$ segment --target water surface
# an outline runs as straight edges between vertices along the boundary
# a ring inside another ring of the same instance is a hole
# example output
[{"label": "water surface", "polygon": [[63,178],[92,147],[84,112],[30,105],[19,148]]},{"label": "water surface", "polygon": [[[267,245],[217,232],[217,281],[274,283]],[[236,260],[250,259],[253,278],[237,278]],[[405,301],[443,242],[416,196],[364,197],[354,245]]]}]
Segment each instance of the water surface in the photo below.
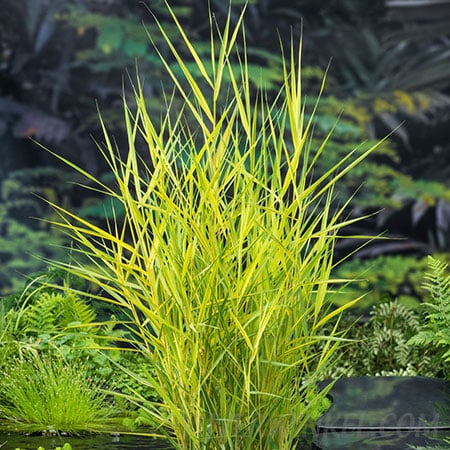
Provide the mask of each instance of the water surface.
[{"label": "water surface", "polygon": [[6,433],[2,432],[0,435],[0,446],[1,450],[13,450],[17,448],[28,450],[36,450],[39,446],[43,446],[46,450],[50,450],[69,442],[74,450],[157,450],[166,450],[171,449],[167,442],[150,437],[134,436],[127,435],[113,436],[107,434],[91,435],[80,437],[71,436],[67,437],[33,436],[26,436],[22,434],[14,433]]}]

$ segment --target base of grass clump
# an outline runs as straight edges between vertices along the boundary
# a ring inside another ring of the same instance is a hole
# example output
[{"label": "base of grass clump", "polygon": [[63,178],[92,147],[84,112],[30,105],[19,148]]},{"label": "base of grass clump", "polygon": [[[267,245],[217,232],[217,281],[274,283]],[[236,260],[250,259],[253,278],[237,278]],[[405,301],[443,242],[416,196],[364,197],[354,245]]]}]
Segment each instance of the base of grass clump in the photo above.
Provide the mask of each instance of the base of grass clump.
[{"label": "base of grass clump", "polygon": [[32,433],[55,434],[77,434],[87,431],[104,431],[112,427],[113,421],[113,407],[107,403],[106,394],[100,389],[99,382],[89,378],[86,371],[81,364],[68,364],[61,358],[53,357],[37,354],[32,354],[16,360],[5,369],[0,384],[0,428],[5,430]]}]

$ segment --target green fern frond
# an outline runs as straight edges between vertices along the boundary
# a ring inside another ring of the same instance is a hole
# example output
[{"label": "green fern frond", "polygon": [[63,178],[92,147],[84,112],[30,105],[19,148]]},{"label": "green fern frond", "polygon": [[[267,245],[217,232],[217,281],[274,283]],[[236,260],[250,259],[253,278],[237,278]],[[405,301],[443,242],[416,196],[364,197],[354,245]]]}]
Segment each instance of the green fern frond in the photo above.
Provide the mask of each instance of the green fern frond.
[{"label": "green fern frond", "polygon": [[21,328],[24,333],[38,334],[44,332],[48,333],[54,331],[57,326],[57,318],[55,314],[55,308],[57,305],[58,300],[55,294],[42,293],[34,303],[27,306],[21,318]]},{"label": "green fern frond", "polygon": [[440,364],[445,376],[450,375],[445,364],[450,361],[450,276],[447,271],[449,265],[430,256],[428,259],[428,269],[424,276],[424,280],[423,287],[429,291],[429,298],[422,304],[422,308],[425,310],[426,320],[422,327],[421,331],[410,338],[408,344],[421,348],[426,348],[434,350],[435,358]]},{"label": "green fern frond", "polygon": [[375,305],[370,312],[374,326],[392,328],[394,327],[402,329],[407,334],[417,332],[420,328],[420,322],[415,311],[396,301],[391,301]]},{"label": "green fern frond", "polygon": [[91,306],[87,304],[79,297],[73,294],[67,295],[61,295],[60,302],[60,326],[66,326],[74,322],[78,322],[84,324],[90,324],[96,320],[96,314],[94,310]]},{"label": "green fern frond", "polygon": [[43,332],[50,334],[60,331],[72,323],[90,324],[96,320],[96,315],[94,309],[80,298],[73,294],[64,294],[56,292],[48,292],[44,291],[34,296],[30,304],[25,309],[22,318],[22,329],[24,333],[39,334]]},{"label": "green fern frond", "polygon": [[428,259],[428,271],[425,273],[423,287],[429,291],[431,299],[431,301],[426,303],[425,304],[430,322],[435,322],[439,324],[440,329],[450,327],[450,275],[447,274],[448,264],[440,261],[430,256]]},{"label": "green fern frond", "polygon": [[408,344],[420,346],[424,346],[429,345],[435,342],[435,334],[433,331],[429,330],[424,330],[411,337]]},{"label": "green fern frond", "polygon": [[[439,362],[435,359],[433,350],[428,343],[432,339],[436,339],[434,332],[429,336],[423,335],[423,326],[418,312],[396,301],[390,301],[373,306],[369,314],[369,318],[356,323],[352,320],[353,324],[347,337],[353,341],[343,347],[337,366],[339,369],[327,375],[333,378],[350,376],[383,375],[436,376],[441,367]],[[423,346],[412,342],[413,336],[415,340],[423,340]]]}]

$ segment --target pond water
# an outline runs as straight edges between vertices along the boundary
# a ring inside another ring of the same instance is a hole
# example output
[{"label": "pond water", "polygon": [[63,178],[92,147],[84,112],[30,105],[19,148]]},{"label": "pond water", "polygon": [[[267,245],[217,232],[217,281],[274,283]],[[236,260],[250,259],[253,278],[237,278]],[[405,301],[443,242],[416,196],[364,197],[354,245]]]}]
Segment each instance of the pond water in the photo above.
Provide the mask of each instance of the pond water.
[{"label": "pond water", "polygon": [[149,437],[124,435],[118,436],[113,436],[105,434],[95,435],[89,435],[81,437],[57,437],[35,436],[26,436],[22,434],[12,433],[0,433],[0,446],[1,450],[13,450],[17,448],[28,450],[36,450],[39,446],[43,446],[46,450],[50,450],[69,442],[74,450],[157,450],[166,450],[171,449],[167,442]]},{"label": "pond water", "polygon": [[[13,450],[17,448],[28,450],[36,450],[39,446],[43,446],[46,450],[50,450],[69,442],[74,450],[170,450],[171,448],[167,442],[160,440],[148,437],[124,435],[119,436],[101,435],[90,435],[82,437],[59,437],[29,436],[13,433],[0,433],[0,450]],[[311,450],[311,436],[309,435],[299,441],[296,450]]]}]

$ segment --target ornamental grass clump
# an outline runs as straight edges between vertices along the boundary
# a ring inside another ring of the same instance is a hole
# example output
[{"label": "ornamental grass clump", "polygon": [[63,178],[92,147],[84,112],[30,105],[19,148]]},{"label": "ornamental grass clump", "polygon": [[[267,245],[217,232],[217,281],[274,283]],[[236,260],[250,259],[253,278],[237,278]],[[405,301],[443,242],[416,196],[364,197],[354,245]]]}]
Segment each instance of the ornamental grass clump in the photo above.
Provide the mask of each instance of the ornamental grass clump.
[{"label": "ornamental grass clump", "polygon": [[[219,31],[211,18],[211,59],[202,60],[174,15],[171,14],[186,47],[177,51],[161,26],[160,30],[167,42],[177,67],[158,53],[174,85],[173,95],[167,95],[167,112],[160,118],[150,117],[140,81],[135,83],[133,102],[124,100],[124,120],[128,137],[127,150],[117,148],[102,120],[105,141],[99,147],[115,179],[114,189],[67,161],[115,203],[123,204],[124,217],[117,217],[103,228],[56,205],[61,218],[58,224],[79,244],[80,263],[73,262],[65,268],[101,288],[97,299],[123,307],[133,321],[136,347],[146,356],[149,370],[135,376],[157,392],[159,401],[132,394],[128,398],[141,406],[158,433],[164,435],[176,449],[291,449],[326,394],[315,392],[315,384],[329,365],[339,341],[336,328],[325,335],[322,328],[351,304],[333,310],[331,299],[338,280],[330,280],[334,248],[340,230],[354,220],[344,217],[348,205],[333,205],[333,191],[337,183],[372,150],[349,149],[348,156],[324,173],[315,173],[315,162],[325,156],[328,138],[317,148],[312,148],[313,111],[305,112],[301,88],[300,51],[293,49],[283,57],[283,85],[274,97],[251,86],[245,47],[238,52],[236,41],[242,30],[242,14],[234,28],[229,22]],[[173,99],[182,98],[182,108]]]}]

